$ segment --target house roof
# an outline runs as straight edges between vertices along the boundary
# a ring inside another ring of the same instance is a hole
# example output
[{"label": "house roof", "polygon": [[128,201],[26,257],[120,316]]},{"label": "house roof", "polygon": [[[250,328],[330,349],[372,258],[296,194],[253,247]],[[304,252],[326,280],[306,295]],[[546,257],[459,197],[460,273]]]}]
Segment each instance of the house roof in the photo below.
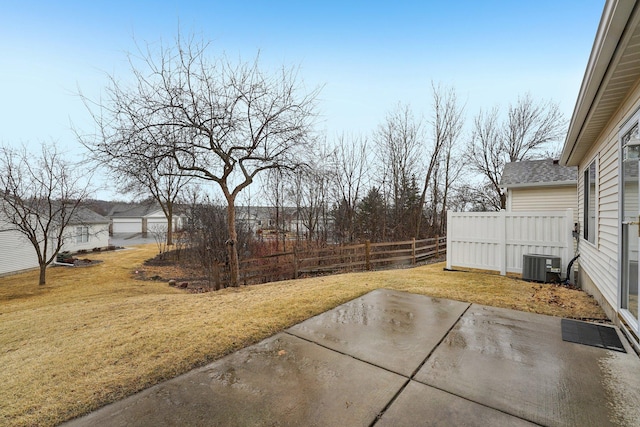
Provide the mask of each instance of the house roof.
[{"label": "house roof", "polygon": [[134,218],[140,218],[161,209],[158,205],[153,203],[137,204],[132,204],[124,203],[113,206],[109,213],[109,217]]},{"label": "house roof", "polygon": [[564,166],[559,164],[557,160],[548,159],[542,160],[533,160],[507,163],[504,168],[500,185],[504,188],[527,187],[550,186],[563,186],[568,185],[575,186],[577,183],[577,168],[574,166]]},{"label": "house roof", "polygon": [[[26,202],[22,202],[21,199],[6,195],[0,199],[0,203],[10,198],[20,203],[16,203],[19,210],[34,214],[38,213],[44,217],[48,217],[50,212],[53,212],[53,218],[59,221],[63,218],[69,220],[69,224],[75,225],[82,224],[109,224],[109,219],[86,207],[82,206],[75,206],[75,202],[67,203],[68,209],[59,201],[51,201],[43,199],[35,200],[31,199]],[[68,215],[72,209],[75,209],[71,215]]]},{"label": "house roof", "polygon": [[97,213],[90,209],[83,207],[79,207],[76,211],[70,223],[73,224],[105,224],[109,223],[109,219]]},{"label": "house roof", "polygon": [[640,5],[635,2],[620,0],[607,0],[597,32],[571,120],[561,159],[562,163],[568,165],[578,165],[605,128],[640,77],[640,16]]}]

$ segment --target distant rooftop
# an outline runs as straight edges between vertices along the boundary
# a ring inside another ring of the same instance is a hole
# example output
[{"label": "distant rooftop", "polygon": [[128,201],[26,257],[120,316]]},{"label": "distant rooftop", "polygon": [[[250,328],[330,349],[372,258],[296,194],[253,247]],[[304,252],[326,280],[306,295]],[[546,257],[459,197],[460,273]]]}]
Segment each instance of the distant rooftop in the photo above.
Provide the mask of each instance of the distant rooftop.
[{"label": "distant rooftop", "polygon": [[109,219],[101,215],[90,209],[83,207],[79,207],[75,214],[71,223],[94,224],[100,224],[109,223]]},{"label": "distant rooftop", "polygon": [[114,217],[131,218],[142,217],[147,215],[160,209],[159,205],[155,203],[124,203],[113,206],[108,216],[113,218]]},{"label": "distant rooftop", "polygon": [[504,188],[542,186],[565,185],[577,185],[577,167],[560,165],[557,160],[548,159],[542,160],[532,160],[507,163],[504,168],[500,185]]}]

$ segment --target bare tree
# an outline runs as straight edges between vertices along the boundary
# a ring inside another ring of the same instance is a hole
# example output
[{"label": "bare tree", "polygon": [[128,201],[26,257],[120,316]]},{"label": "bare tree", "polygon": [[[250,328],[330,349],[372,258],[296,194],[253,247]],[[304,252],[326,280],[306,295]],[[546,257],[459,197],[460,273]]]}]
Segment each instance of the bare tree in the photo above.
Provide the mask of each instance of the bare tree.
[{"label": "bare tree", "polygon": [[283,251],[286,251],[286,232],[285,209],[285,202],[287,181],[290,177],[285,173],[286,171],[282,169],[272,169],[266,172],[266,179],[263,185],[263,193],[270,207],[274,209],[274,215],[276,238],[276,251],[279,251],[279,241],[282,235]]},{"label": "bare tree", "polygon": [[565,134],[565,119],[559,109],[559,105],[551,101],[543,101],[535,102],[529,93],[517,99],[516,105],[509,105],[508,114],[508,119],[503,127],[503,150],[511,163],[543,154],[549,143],[558,142]]},{"label": "bare tree", "polygon": [[506,196],[501,192],[500,182],[505,163],[538,158],[549,152],[549,144],[559,140],[564,136],[566,122],[556,103],[549,101],[535,102],[529,94],[518,98],[515,105],[511,104],[508,109],[507,116],[501,123],[499,119],[499,109],[495,107],[487,113],[482,111],[474,118],[474,128],[469,147],[469,161],[476,171],[480,173],[492,189],[491,204],[497,209],[504,209],[506,205]]},{"label": "bare tree", "polygon": [[340,241],[354,242],[355,238],[356,206],[361,197],[362,188],[366,174],[368,140],[364,136],[347,137],[343,134],[338,137],[335,151],[332,157],[332,164],[334,188],[336,203],[335,214],[336,230]]},{"label": "bare tree", "polygon": [[[125,145],[93,144],[88,145],[94,161],[97,165],[104,166],[109,170],[111,178],[121,192],[130,194],[145,199],[150,195],[162,210],[167,220],[167,225],[164,243],[168,246],[173,245],[173,234],[174,228],[173,221],[175,205],[183,190],[189,183],[191,178],[182,174],[172,159],[157,154],[152,151],[153,147],[149,147],[147,152],[128,151]],[[162,135],[162,129],[158,129],[158,134]],[[148,137],[158,137],[157,133]]]},{"label": "bare tree", "polygon": [[408,105],[399,104],[395,110],[387,115],[384,122],[379,126],[375,134],[374,139],[382,169],[381,174],[383,195],[391,197],[392,212],[390,225],[395,239],[404,237],[405,229],[413,227],[409,221],[410,212],[405,212],[404,208],[406,200],[409,195],[407,185],[418,170],[420,154],[424,138],[422,121],[414,117],[413,113]]},{"label": "bare tree", "polygon": [[315,115],[315,101],[319,90],[305,92],[294,69],[283,69],[276,73],[266,73],[260,69],[258,61],[234,63],[226,58],[211,60],[208,55],[209,43],[178,37],[174,46],[154,48],[150,44],[136,56],[128,56],[134,81],[130,87],[111,75],[105,98],[94,104],[91,111],[101,131],[101,136],[88,144],[93,150],[105,151],[105,145],[115,145],[138,154],[171,159],[183,175],[216,182],[227,203],[228,252],[231,286],[238,286],[238,259],[235,203],[239,193],[251,184],[258,174],[266,170],[295,167],[309,141]]},{"label": "bare tree", "polygon": [[[441,85],[432,84],[433,108],[433,114],[431,122],[433,143],[428,152],[428,162],[419,203],[420,211],[424,209],[428,187],[434,176],[442,161],[444,161],[446,179],[451,177],[449,173],[449,167],[451,163],[451,155],[453,147],[460,137],[464,123],[464,107],[459,105],[454,87],[444,89]],[[413,237],[418,238],[421,227],[422,214],[417,215]],[[438,184],[434,181],[432,191],[436,199],[438,192]],[[441,152],[444,148],[444,159],[442,159]],[[434,200],[434,214],[436,201]]]},{"label": "bare tree", "polygon": [[39,154],[29,152],[25,146],[17,149],[4,146],[0,147],[0,232],[17,232],[23,235],[33,247],[36,253],[40,270],[39,285],[46,285],[46,269],[53,261],[70,235],[68,225],[81,223],[78,213],[82,203],[89,195],[89,181],[86,174],[81,174],[77,168],[65,158],[65,153],[60,152],[55,145],[43,145]]},{"label": "bare tree", "polygon": [[438,223],[439,227],[436,232],[440,235],[446,234],[446,226],[447,210],[449,206],[449,201],[452,190],[455,190],[454,185],[458,180],[464,168],[463,156],[455,153],[455,146],[452,144],[446,144],[443,150],[444,178],[441,184],[441,190],[442,197],[439,221]]},{"label": "bare tree", "polygon": [[299,179],[297,188],[300,192],[301,204],[301,210],[300,217],[302,225],[307,229],[307,241],[326,242],[328,237],[328,219],[329,211],[328,206],[330,175],[326,161],[332,155],[324,151],[327,147],[323,146],[315,157],[316,161],[312,163],[298,174]]}]

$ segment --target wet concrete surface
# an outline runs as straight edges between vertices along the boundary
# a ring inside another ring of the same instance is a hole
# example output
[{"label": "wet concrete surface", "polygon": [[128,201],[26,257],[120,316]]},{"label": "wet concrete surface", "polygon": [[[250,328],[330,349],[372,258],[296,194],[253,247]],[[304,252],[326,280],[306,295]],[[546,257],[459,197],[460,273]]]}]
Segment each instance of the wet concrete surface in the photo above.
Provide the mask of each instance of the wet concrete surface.
[{"label": "wet concrete surface", "polygon": [[417,382],[411,381],[377,423],[375,427],[409,427],[426,425],[448,427],[452,426],[503,427],[524,427],[537,425],[504,413],[494,409]]},{"label": "wet concrete surface", "polygon": [[270,338],[175,379],[163,383],[66,424],[72,426],[230,426],[256,425],[363,426],[441,425],[524,426],[529,425],[574,426],[640,425],[640,360],[625,341],[627,354],[561,341],[560,319],[386,290],[377,290],[297,325]]},{"label": "wet concrete surface", "polygon": [[470,304],[389,290],[378,290],[344,304],[334,309],[296,325],[287,331],[292,334],[317,343],[331,349],[351,356],[408,377],[412,374],[433,350],[439,342],[453,326]]},{"label": "wet concrete surface", "polygon": [[[581,426],[640,425],[640,415],[637,403],[640,399],[640,362],[629,346],[627,354],[563,341],[559,318],[491,307],[473,305],[465,314],[417,374],[415,380],[469,400],[545,426]],[[633,383],[627,387],[610,382],[610,371],[633,377]],[[620,386],[619,393],[613,390]]]},{"label": "wet concrete surface", "polygon": [[279,425],[298,426],[331,425],[368,426],[407,380],[399,375],[385,371],[287,334],[281,333],[258,344],[244,349],[207,366],[151,388],[134,397],[115,404],[105,411],[99,411],[69,425],[102,426],[266,426]]}]

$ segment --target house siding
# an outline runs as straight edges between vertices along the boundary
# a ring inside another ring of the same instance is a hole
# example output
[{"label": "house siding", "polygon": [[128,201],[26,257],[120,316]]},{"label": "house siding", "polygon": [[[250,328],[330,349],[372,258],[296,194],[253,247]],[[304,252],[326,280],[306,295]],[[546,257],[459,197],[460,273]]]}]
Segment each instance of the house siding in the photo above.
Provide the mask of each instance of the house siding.
[{"label": "house siding", "polygon": [[[155,229],[165,230],[169,229],[167,228],[168,222],[165,214],[161,209],[150,214],[145,217],[147,221],[147,231],[151,232]],[[173,231],[177,231],[183,228],[182,220],[182,216],[174,212],[172,219],[173,225]]]},{"label": "house siding", "polygon": [[69,225],[69,232],[66,234],[64,243],[61,250],[62,251],[76,252],[82,250],[91,250],[94,248],[106,248],[109,244],[108,222],[103,224],[94,224],[88,225],[88,242],[77,242],[76,235],[76,225]]},{"label": "house siding", "polygon": [[[0,231],[0,255],[0,276],[14,273],[20,271],[38,267],[37,256],[34,248],[30,242],[20,233],[16,231]],[[6,222],[0,219],[0,229],[5,228]]]},{"label": "house siding", "polygon": [[589,243],[582,239],[580,243],[580,251],[581,255],[580,264],[584,274],[589,275],[588,280],[594,284],[606,302],[616,311],[620,310],[619,279],[619,187],[619,129],[634,113],[640,105],[640,89],[637,85],[591,149],[579,164],[578,183],[579,218],[581,225],[581,229],[584,229],[583,217],[584,207],[583,173],[594,158],[597,162],[596,212],[597,218],[597,235],[595,245]]},{"label": "house siding", "polygon": [[578,203],[576,186],[550,186],[548,187],[524,188],[514,188],[509,190],[510,204],[510,211],[515,212],[540,211],[563,211],[567,209],[574,209],[577,221],[577,207]]}]

